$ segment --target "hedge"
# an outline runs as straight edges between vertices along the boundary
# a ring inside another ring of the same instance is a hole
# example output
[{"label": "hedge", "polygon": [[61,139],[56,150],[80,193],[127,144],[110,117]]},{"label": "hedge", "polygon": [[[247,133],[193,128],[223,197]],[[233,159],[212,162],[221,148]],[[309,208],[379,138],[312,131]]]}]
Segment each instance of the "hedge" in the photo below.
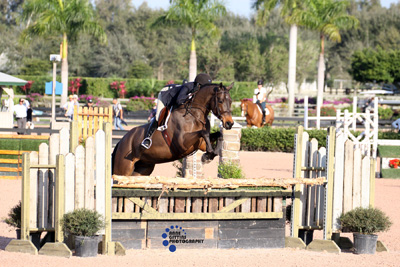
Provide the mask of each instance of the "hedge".
[{"label": "hedge", "polygon": [[[79,90],[79,94],[83,94],[110,98],[118,96],[118,93],[114,90],[110,88],[110,84],[115,81],[125,81],[126,93],[125,97],[127,98],[135,96],[143,96],[150,97],[152,93],[156,96],[168,81],[164,80],[146,79],[134,79],[112,78],[100,78],[80,77],[82,85]],[[243,98],[247,98],[252,97],[254,88],[256,88],[256,84],[253,82],[235,82],[233,87],[230,92],[231,96],[234,101],[238,101]],[[29,81],[33,81],[30,91],[31,92],[39,93],[43,95],[45,90],[45,82],[52,81],[52,77],[48,75],[46,76],[34,76],[20,75],[16,77]],[[16,94],[25,94],[25,93],[20,86],[13,86],[16,90]],[[229,81],[222,81],[226,87],[232,83]],[[76,79],[78,77],[69,77],[69,81]],[[175,80],[174,82],[178,84],[182,82],[181,80]],[[57,79],[60,83],[60,77],[58,74]]]},{"label": "hedge", "polygon": [[[242,128],[241,146],[241,150],[256,151],[291,152],[295,151],[294,150],[294,137],[296,133],[296,128],[277,128],[265,127],[261,128]],[[316,138],[318,142],[318,147],[326,146],[326,140],[327,130],[310,130],[308,131],[310,138]]]},{"label": "hedge", "polygon": [[[285,152],[290,153],[294,152],[294,137],[296,133],[296,128],[278,128],[265,127],[261,128],[242,128],[241,146],[241,150],[256,151]],[[318,130],[307,130],[311,139],[313,138],[317,139],[318,143],[318,147],[326,146],[326,142],[327,130]],[[398,133],[391,131],[386,131],[384,132],[378,132],[378,139],[400,139],[400,135]],[[361,132],[353,132],[353,135],[357,137]]]}]

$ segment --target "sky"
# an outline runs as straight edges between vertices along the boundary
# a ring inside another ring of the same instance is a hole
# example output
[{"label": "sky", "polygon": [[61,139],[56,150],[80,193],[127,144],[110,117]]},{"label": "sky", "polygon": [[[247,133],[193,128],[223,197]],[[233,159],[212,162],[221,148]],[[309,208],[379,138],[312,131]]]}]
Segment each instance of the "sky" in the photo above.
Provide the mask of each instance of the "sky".
[{"label": "sky", "polygon": [[[253,12],[251,9],[251,3],[254,1],[246,0],[225,0],[224,2],[228,10],[235,14],[249,18]],[[165,10],[169,7],[169,0],[132,0],[134,6],[137,7],[141,5],[142,3],[146,1],[149,7],[154,9],[158,9],[161,8]],[[398,3],[400,0],[381,0],[381,5],[388,8],[388,6],[389,8],[391,3]]]}]

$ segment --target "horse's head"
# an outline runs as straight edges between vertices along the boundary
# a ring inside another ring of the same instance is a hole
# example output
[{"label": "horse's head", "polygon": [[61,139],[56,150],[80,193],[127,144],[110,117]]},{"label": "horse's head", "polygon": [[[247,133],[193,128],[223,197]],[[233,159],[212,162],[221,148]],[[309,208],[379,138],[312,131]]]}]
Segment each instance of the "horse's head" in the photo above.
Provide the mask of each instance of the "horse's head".
[{"label": "horse's head", "polygon": [[217,118],[221,120],[224,128],[229,130],[230,129],[231,129],[234,123],[232,116],[232,112],[231,108],[232,100],[229,91],[233,86],[233,82],[230,86],[226,87],[222,85],[222,83],[218,86],[214,87],[214,94],[213,99],[211,102],[211,109],[213,113]]},{"label": "horse's head", "polygon": [[248,100],[246,99],[242,99],[241,102],[241,116],[243,117],[247,114],[248,104]]}]

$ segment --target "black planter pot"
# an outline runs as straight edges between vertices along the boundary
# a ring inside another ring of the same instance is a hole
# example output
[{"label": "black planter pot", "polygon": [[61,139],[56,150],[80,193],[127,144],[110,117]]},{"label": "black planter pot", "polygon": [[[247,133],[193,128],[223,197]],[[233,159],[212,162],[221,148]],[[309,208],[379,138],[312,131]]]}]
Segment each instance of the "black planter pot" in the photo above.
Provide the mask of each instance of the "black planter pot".
[{"label": "black planter pot", "polygon": [[357,233],[353,233],[355,254],[375,254],[376,249],[376,245],[378,236],[376,235],[370,235]]},{"label": "black planter pot", "polygon": [[92,236],[88,237],[84,236],[75,236],[75,254],[76,256],[85,257],[96,257],[98,252],[98,248],[99,238],[98,236]]}]

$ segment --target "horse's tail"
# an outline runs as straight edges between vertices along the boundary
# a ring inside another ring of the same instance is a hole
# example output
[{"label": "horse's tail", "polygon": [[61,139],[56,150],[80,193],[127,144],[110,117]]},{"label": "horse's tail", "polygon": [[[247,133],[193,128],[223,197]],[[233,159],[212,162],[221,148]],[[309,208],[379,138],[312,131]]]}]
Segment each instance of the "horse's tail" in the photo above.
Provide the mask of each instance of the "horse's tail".
[{"label": "horse's tail", "polygon": [[118,148],[119,142],[118,142],[113,151],[112,156],[112,164],[111,166],[112,174],[114,174],[114,170],[115,156],[116,152]]}]

